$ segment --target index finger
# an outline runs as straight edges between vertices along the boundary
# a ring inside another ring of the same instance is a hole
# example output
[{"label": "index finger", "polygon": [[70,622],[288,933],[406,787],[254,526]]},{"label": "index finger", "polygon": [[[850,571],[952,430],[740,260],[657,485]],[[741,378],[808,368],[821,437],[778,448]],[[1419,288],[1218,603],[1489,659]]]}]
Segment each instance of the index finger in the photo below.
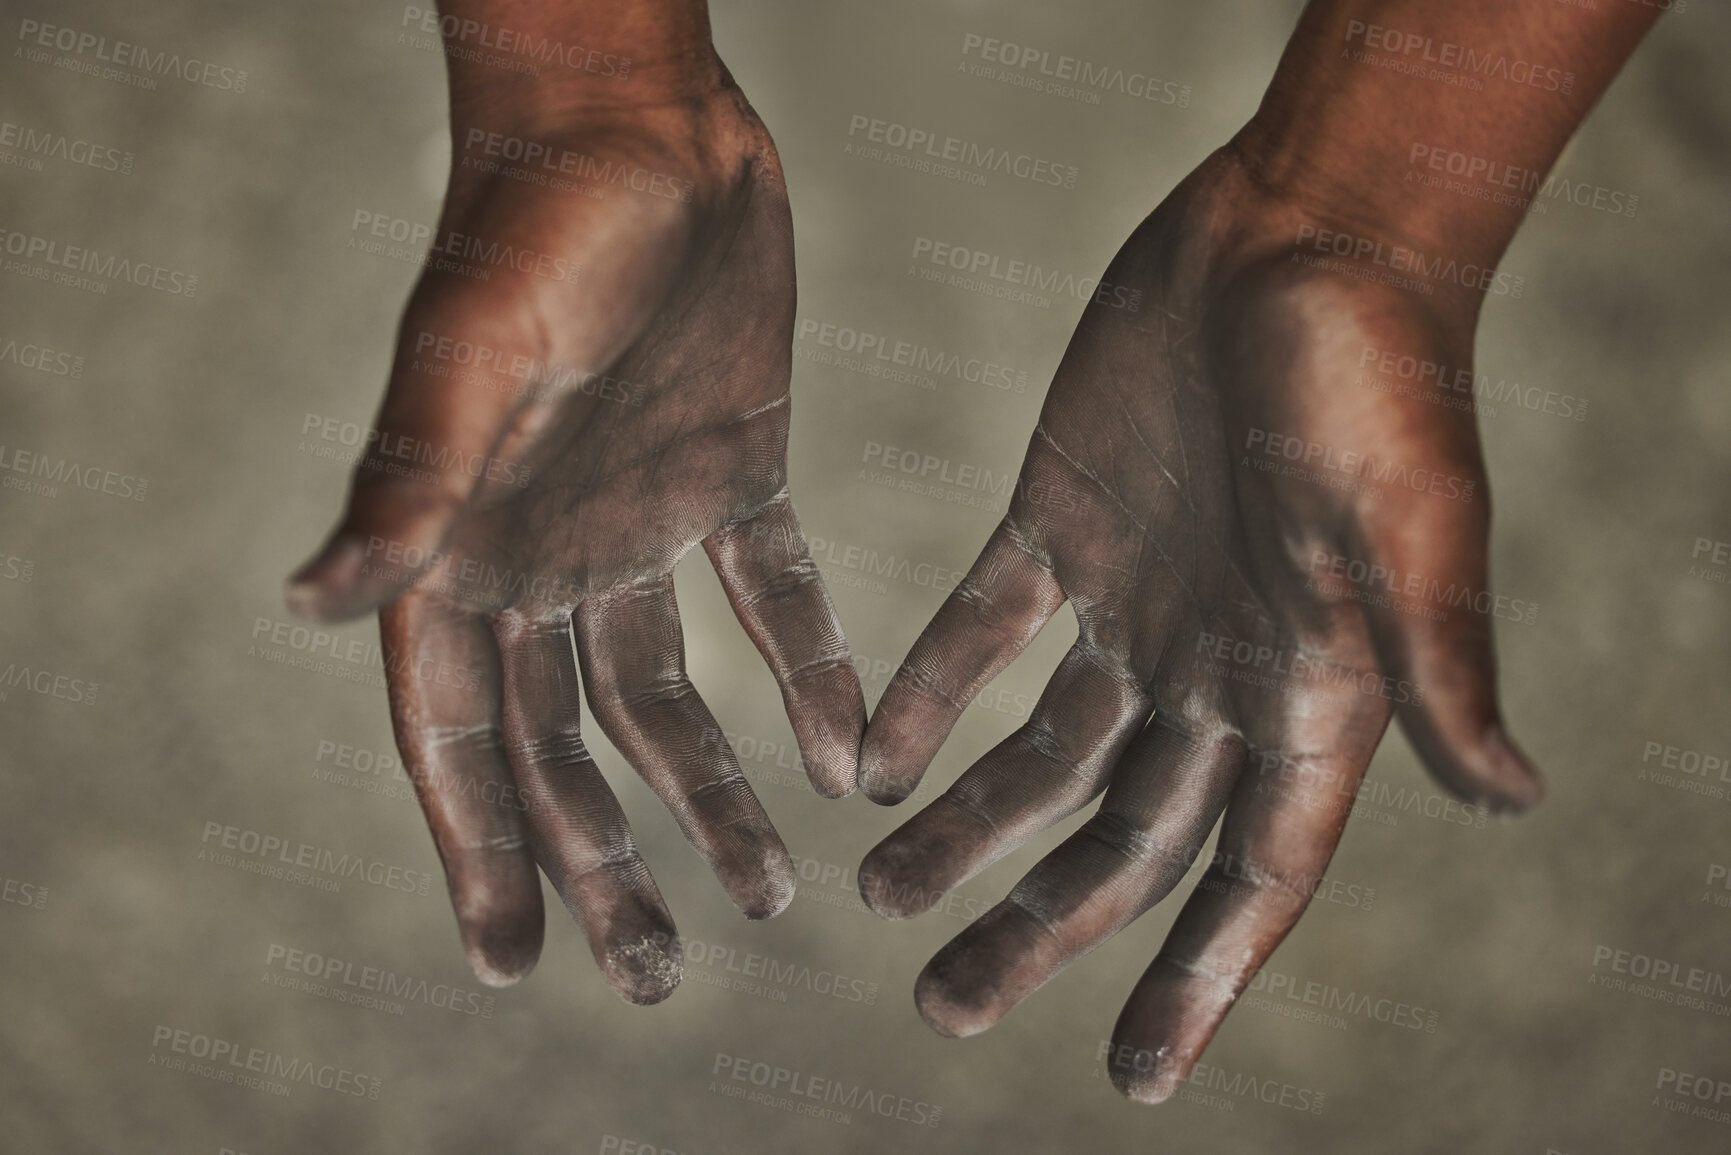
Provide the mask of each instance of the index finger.
[{"label": "index finger", "polygon": [[710,535],[702,542],[738,619],[764,657],[780,687],[804,766],[815,789],[827,798],[847,795],[857,786],[859,749],[866,718],[863,694],[836,612],[810,553],[785,486],[758,514]]},{"label": "index finger", "polygon": [[953,590],[915,643],[884,692],[866,728],[860,756],[860,785],[873,802],[897,804],[913,792],[966,706],[1021,653],[1063,604],[1064,594],[1049,565],[1011,514],[1001,521],[965,578]]}]

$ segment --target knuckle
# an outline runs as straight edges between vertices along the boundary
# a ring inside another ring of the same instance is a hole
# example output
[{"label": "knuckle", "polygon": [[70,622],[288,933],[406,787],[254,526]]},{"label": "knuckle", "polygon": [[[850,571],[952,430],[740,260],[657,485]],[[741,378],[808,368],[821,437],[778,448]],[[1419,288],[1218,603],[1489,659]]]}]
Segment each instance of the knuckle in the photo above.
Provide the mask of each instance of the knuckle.
[{"label": "knuckle", "polygon": [[959,713],[965,709],[972,697],[965,686],[958,686],[944,676],[944,672],[938,663],[910,656],[897,671],[892,683],[892,688],[897,685],[920,696],[935,699]]},{"label": "knuckle", "polygon": [[808,555],[791,562],[765,577],[756,587],[743,593],[739,598],[740,607],[749,608],[766,603],[773,604],[789,602],[803,596],[813,588],[821,584],[821,576],[816,564]]},{"label": "knuckle", "polygon": [[486,722],[467,726],[426,726],[421,731],[421,742],[428,752],[441,751],[451,747],[471,753],[484,754],[497,752],[502,746],[502,733],[497,723]]},{"label": "knuckle", "polygon": [[693,787],[687,794],[688,801],[694,806],[701,807],[733,801],[751,793],[748,781],[740,770],[735,767],[719,771]]},{"label": "knuckle", "polygon": [[684,706],[696,698],[697,693],[694,685],[683,671],[670,671],[623,683],[617,687],[617,701],[624,710],[630,711]]},{"label": "knuckle", "polygon": [[509,752],[513,760],[518,760],[530,765],[550,767],[572,768],[586,763],[591,759],[577,725],[563,724],[530,735],[520,736],[510,743]]},{"label": "knuckle", "polygon": [[785,667],[780,676],[782,683],[793,684],[825,678],[833,674],[842,674],[854,672],[850,655],[844,650],[827,649],[799,663]]}]

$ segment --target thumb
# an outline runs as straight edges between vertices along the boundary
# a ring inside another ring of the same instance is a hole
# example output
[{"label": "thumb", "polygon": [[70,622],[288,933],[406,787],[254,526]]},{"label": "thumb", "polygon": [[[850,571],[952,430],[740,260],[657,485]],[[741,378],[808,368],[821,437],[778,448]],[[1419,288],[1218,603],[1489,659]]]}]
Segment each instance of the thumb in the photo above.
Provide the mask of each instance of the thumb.
[{"label": "thumb", "polygon": [[320,550],[288,580],[285,597],[290,609],[302,617],[327,622],[356,618],[391,602],[432,566],[458,515],[483,479],[502,472],[492,458],[522,383],[475,368],[476,351],[520,348],[518,335],[476,320],[486,315],[476,308],[456,322],[444,324],[411,306],[402,324],[392,376],[361,460],[356,464],[345,513]]},{"label": "thumb", "polygon": [[[511,472],[535,452],[536,434],[569,394],[562,382],[608,367],[637,339],[676,277],[689,237],[683,210],[663,197],[581,203],[513,185],[471,215],[503,223],[486,233],[484,262],[467,261],[467,272],[430,267],[417,285],[401,325],[392,377],[364,458],[357,468],[345,516],[319,553],[289,580],[285,597],[295,613],[324,622],[358,617],[393,600],[430,568],[459,514],[479,486]],[[442,231],[441,236],[477,243],[481,233]],[[555,383],[543,389],[536,374],[556,369]],[[582,289],[572,287],[582,269]]]},{"label": "thumb", "polygon": [[1453,793],[1501,812],[1522,812],[1543,797],[1541,775],[1506,733],[1499,705],[1487,557],[1490,514],[1482,473],[1460,498],[1417,494],[1367,527],[1370,562],[1365,580],[1372,638],[1384,672],[1408,684],[1397,712],[1404,731],[1431,774]]}]

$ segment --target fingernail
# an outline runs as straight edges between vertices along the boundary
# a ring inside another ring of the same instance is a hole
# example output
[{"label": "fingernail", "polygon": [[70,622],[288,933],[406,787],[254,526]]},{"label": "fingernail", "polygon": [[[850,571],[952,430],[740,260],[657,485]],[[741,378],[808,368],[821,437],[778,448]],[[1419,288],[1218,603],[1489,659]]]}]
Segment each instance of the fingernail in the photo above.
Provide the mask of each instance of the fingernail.
[{"label": "fingernail", "polygon": [[909,909],[900,899],[905,898],[905,888],[896,886],[888,877],[874,868],[873,863],[878,851],[874,850],[863,861],[858,873],[857,888],[862,900],[868,909],[882,917],[892,921],[905,919],[918,912]]},{"label": "fingernail", "polygon": [[912,793],[915,784],[902,779],[898,781],[885,766],[882,759],[873,752],[865,752],[860,759],[859,781],[861,790],[873,803],[884,806],[893,806],[903,801]]},{"label": "fingernail", "polygon": [[873,803],[883,806],[895,806],[906,800],[911,793],[911,789],[900,783],[895,786],[887,788],[883,787],[873,788],[868,786],[862,790]]},{"label": "fingernail", "polygon": [[670,996],[682,980],[682,949],[676,935],[664,934],[658,938],[646,936],[634,942],[615,945],[608,950],[602,965],[611,986],[623,999],[635,1005],[655,1005]]},{"label": "fingernail", "polygon": [[317,556],[304,565],[290,577],[285,588],[285,600],[292,613],[304,618],[321,621],[327,620],[337,612],[345,594],[351,592],[361,577],[366,558],[365,546],[358,537],[345,532],[337,534]]},{"label": "fingernail", "polygon": [[939,1035],[951,1038],[965,1038],[984,1032],[996,1023],[1001,1015],[989,992],[981,988],[986,984],[954,981],[951,973],[951,947],[947,946],[929,962],[916,981],[915,990],[916,1009],[925,1023]]},{"label": "fingernail", "polygon": [[1501,726],[1492,726],[1486,733],[1482,749],[1486,762],[1502,792],[1502,804],[1507,810],[1518,813],[1529,809],[1543,798],[1544,790],[1543,778],[1527,757],[1514,743]]},{"label": "fingernail", "polygon": [[1190,1071],[1191,1064],[1181,1063],[1168,1046],[1135,1048],[1128,1057],[1121,1058],[1121,1051],[1128,1049],[1115,1046],[1108,1067],[1108,1074],[1114,1086],[1130,1100],[1145,1105],[1157,1105],[1169,1100]]},{"label": "fingernail", "polygon": [[721,879],[737,909],[749,920],[758,921],[775,917],[790,905],[797,891],[797,875],[792,858],[778,835],[768,828],[752,833],[736,827],[738,835],[756,843],[755,866],[742,870],[731,870]]},{"label": "fingernail", "polygon": [[481,983],[492,988],[508,987],[518,982],[534,969],[539,957],[541,946],[540,936],[527,934],[516,928],[464,928],[462,932],[464,948],[472,969]]}]

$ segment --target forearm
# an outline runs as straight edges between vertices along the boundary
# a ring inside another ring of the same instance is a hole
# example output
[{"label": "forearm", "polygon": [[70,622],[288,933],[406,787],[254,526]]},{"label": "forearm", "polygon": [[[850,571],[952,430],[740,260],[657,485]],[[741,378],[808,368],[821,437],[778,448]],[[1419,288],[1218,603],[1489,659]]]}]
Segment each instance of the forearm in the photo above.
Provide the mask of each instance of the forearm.
[{"label": "forearm", "polygon": [[[1518,229],[1531,196],[1573,133],[1658,16],[1658,8],[1611,1],[1592,9],[1539,0],[1314,0],[1305,9],[1256,116],[1236,137],[1233,147],[1263,190],[1358,235],[1494,266]],[[1425,187],[1424,178],[1433,174],[1466,182],[1466,195],[1450,195]]]}]

